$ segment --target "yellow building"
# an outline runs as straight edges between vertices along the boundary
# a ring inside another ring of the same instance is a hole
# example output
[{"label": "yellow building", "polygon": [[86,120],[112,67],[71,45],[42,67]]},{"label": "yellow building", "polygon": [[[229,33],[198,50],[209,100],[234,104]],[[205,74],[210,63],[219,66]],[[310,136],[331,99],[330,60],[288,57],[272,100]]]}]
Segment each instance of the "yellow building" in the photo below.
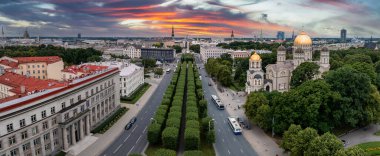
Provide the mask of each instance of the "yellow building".
[{"label": "yellow building", "polygon": [[6,70],[9,71],[22,75],[27,75],[25,76],[41,79],[46,79],[61,80],[61,70],[63,70],[64,64],[62,60],[59,56],[54,56],[32,57],[18,57],[12,58],[4,56],[4,57],[0,58],[0,67],[1,67]]}]

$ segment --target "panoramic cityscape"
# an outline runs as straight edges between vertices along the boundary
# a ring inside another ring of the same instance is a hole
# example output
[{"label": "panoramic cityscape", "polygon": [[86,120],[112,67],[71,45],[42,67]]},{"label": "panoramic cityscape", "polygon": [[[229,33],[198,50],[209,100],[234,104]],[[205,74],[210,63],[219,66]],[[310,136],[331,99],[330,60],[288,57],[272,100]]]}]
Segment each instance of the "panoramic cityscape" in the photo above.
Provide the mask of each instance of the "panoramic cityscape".
[{"label": "panoramic cityscape", "polygon": [[380,156],[380,2],[373,0],[121,0],[1,0],[0,8],[0,156],[304,156]]}]

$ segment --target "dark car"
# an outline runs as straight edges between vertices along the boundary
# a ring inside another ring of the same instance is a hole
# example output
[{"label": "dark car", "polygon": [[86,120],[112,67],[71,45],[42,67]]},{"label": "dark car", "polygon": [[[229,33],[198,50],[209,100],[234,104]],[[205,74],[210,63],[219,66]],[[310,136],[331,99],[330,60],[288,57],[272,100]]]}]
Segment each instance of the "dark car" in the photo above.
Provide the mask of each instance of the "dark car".
[{"label": "dark car", "polygon": [[212,86],[212,85],[209,81],[208,86]]},{"label": "dark car", "polygon": [[135,118],[134,116],[130,121],[129,123],[134,124],[137,120],[136,116]]},{"label": "dark car", "polygon": [[125,130],[129,130],[132,126],[134,124],[129,123],[125,126]]}]

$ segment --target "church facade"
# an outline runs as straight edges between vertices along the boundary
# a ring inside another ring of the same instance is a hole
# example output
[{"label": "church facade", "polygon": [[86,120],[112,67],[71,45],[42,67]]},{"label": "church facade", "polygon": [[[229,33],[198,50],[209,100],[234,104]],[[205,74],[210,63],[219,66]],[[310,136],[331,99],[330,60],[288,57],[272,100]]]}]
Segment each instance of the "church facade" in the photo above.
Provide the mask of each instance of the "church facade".
[{"label": "church facade", "polygon": [[329,51],[327,47],[323,47],[320,54],[320,61],[313,61],[312,56],[313,56],[312,41],[310,37],[304,32],[302,32],[294,39],[293,52],[293,60],[286,60],[286,49],[284,46],[280,46],[277,50],[277,60],[276,64],[270,64],[266,66],[266,72],[263,71],[262,66],[262,59],[256,52],[250,57],[249,62],[249,69],[247,73],[246,91],[248,94],[252,92],[261,90],[270,91],[275,91],[283,92],[288,91],[290,87],[290,83],[293,70],[297,68],[301,63],[306,62],[314,62],[320,66],[319,71],[320,74],[315,77],[320,77],[322,74],[330,69],[329,58]]}]

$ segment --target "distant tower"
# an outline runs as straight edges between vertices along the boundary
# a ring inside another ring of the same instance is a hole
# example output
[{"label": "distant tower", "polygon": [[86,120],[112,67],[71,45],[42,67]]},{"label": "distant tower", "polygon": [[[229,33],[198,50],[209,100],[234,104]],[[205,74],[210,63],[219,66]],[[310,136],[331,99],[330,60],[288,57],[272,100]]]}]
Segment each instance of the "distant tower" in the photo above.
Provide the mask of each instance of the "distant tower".
[{"label": "distant tower", "polygon": [[277,34],[277,40],[285,40],[285,32],[281,31],[278,31]]},{"label": "distant tower", "polygon": [[323,47],[320,53],[320,73],[322,73],[328,71],[330,68],[329,57],[330,59],[329,54],[330,53],[328,48],[327,47]]},{"label": "distant tower", "polygon": [[5,36],[4,31],[2,26],[2,28],[1,35],[3,36],[1,36],[3,41],[5,38]]},{"label": "distant tower", "polygon": [[281,45],[282,46],[278,47],[277,52],[277,64],[284,63],[286,59],[286,49],[285,47]]},{"label": "distant tower", "polygon": [[173,41],[175,36],[174,33],[174,26],[172,24],[172,34],[171,35]]},{"label": "distant tower", "polygon": [[342,29],[341,32],[341,41],[342,43],[346,43],[347,31],[346,29]]},{"label": "distant tower", "polygon": [[261,28],[260,33],[260,41],[263,41],[263,32]]},{"label": "distant tower", "polygon": [[247,76],[246,91],[248,94],[252,92],[262,90],[264,86],[264,72],[262,69],[262,60],[260,56],[255,52],[254,53],[250,58],[249,61],[249,69],[247,72]]},{"label": "distant tower", "polygon": [[295,37],[294,30],[292,32],[292,41],[294,41]]},{"label": "distant tower", "polygon": [[25,39],[29,39],[30,38],[27,28],[26,28],[24,32],[23,37]]},{"label": "distant tower", "polygon": [[234,40],[234,31],[232,29],[231,38],[232,43]]},{"label": "distant tower", "polygon": [[81,39],[81,33],[78,33],[77,35],[77,39]]}]

